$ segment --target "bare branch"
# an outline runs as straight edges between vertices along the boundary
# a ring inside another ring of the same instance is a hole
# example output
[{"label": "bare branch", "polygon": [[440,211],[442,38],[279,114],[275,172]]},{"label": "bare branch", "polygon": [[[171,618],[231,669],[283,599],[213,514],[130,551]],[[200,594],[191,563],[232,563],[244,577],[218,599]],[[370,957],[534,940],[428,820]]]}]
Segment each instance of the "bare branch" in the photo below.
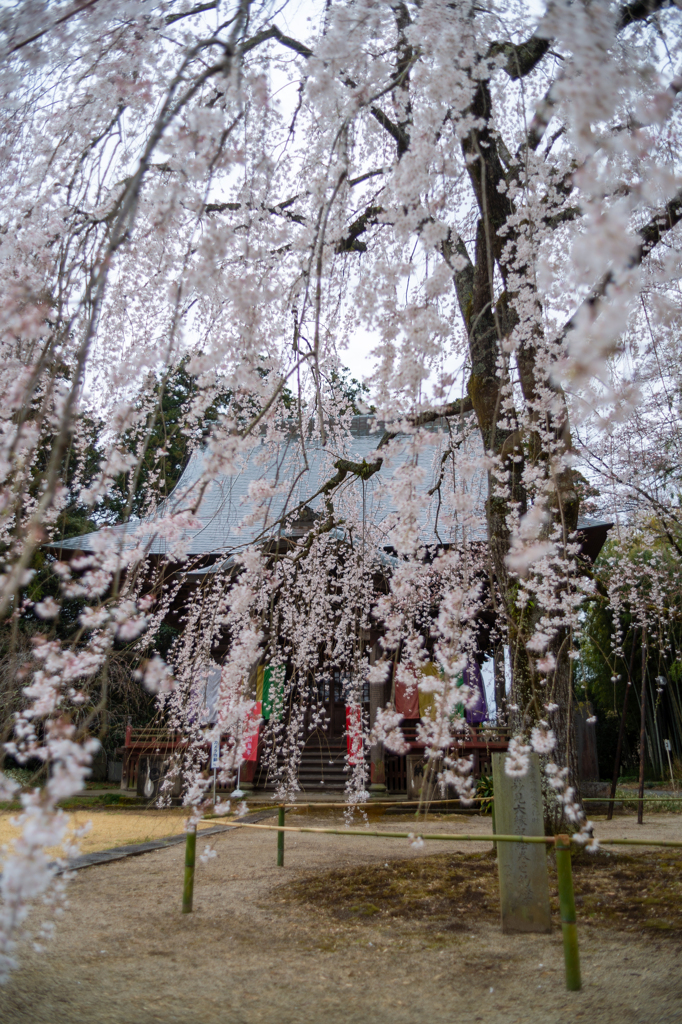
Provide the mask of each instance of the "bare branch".
[{"label": "bare branch", "polygon": [[11,47],[7,52],[7,56],[11,55],[41,38],[58,25],[64,24],[72,18],[95,5],[100,0],[84,0],[84,2],[79,3],[60,17],[54,20],[51,24]]},{"label": "bare branch", "polygon": [[[440,419],[450,418],[467,414],[473,410],[473,404],[469,395],[452,402],[418,414],[409,415],[405,418],[410,425],[416,428],[435,422]],[[400,434],[400,430],[396,432],[385,431],[377,447],[377,451]]]},{"label": "bare branch", "polygon": [[210,2],[200,4],[187,11],[179,12],[175,14],[167,15],[165,20],[167,24],[171,24],[183,19],[205,12],[209,10],[214,10],[218,8],[218,0],[210,0]]}]

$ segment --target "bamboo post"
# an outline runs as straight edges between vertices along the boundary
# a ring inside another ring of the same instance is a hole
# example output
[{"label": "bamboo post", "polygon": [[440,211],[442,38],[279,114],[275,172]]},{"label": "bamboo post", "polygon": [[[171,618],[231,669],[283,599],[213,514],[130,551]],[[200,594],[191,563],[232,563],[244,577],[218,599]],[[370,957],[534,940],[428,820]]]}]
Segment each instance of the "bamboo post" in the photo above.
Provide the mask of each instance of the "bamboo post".
[{"label": "bamboo post", "polygon": [[577,991],[581,989],[581,979],[572,873],[570,846],[570,836],[560,834],[556,839],[555,847],[561,919],[562,927],[565,965],[566,987],[568,991]]},{"label": "bamboo post", "polygon": [[283,830],[282,830],[285,824],[285,805],[280,805],[278,813],[278,825],[280,829],[277,834],[277,866],[281,868],[284,864],[284,845],[285,835]]},{"label": "bamboo post", "polygon": [[197,829],[196,824],[188,826],[186,841],[185,868],[183,894],[182,913],[191,913],[193,909],[193,895],[195,864]]},{"label": "bamboo post", "polygon": [[[462,834],[458,833],[438,834],[425,832],[419,837],[423,840],[466,842],[488,842],[492,843],[509,842],[529,844],[555,844],[555,836],[524,836],[493,834]],[[350,836],[409,839],[414,838],[414,834],[405,832],[373,831],[346,829],[335,829],[311,827],[284,826],[284,832]],[[600,845],[615,845],[646,846],[677,849],[682,848],[682,841],[672,840],[630,839],[600,839]],[[233,829],[250,829],[272,831],[279,831],[280,826],[243,822],[234,822],[228,828]]]},{"label": "bamboo post", "polygon": [[643,804],[644,782],[645,755],[646,739],[646,631],[642,629],[641,694],[640,742],[640,751],[638,809],[637,820],[638,824],[643,824]]}]

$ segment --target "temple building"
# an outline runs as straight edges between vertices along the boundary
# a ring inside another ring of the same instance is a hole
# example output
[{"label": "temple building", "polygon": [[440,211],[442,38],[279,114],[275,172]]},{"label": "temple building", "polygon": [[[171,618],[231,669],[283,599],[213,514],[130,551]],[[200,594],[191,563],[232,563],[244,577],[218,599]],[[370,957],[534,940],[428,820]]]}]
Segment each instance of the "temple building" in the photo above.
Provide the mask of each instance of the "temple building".
[{"label": "temple building", "polygon": [[[240,550],[256,545],[267,551],[291,549],[315,527],[325,513],[326,484],[335,480],[335,510],[346,508],[355,521],[371,523],[369,534],[384,583],[376,579],[379,591],[399,561],[391,536],[399,522],[398,490],[406,464],[417,460],[421,472],[412,478],[418,491],[419,538],[426,558],[463,543],[486,545],[483,514],[488,480],[481,470],[444,479],[443,465],[456,428],[438,419],[421,432],[416,456],[411,435],[397,436],[390,446],[382,445],[386,433],[370,416],[354,416],[349,429],[322,441],[312,436],[303,443],[294,429],[286,441],[273,442],[263,433],[236,454],[232,463],[212,470],[210,449],[195,450],[172,494],[159,510],[160,514],[192,508],[193,524],[183,529],[180,541],[188,558],[169,616],[180,622],[180,611],[192,603],[194,591],[221,572],[228,581]],[[417,795],[424,782],[424,752],[417,740],[417,724],[429,712],[427,695],[390,677],[384,684],[366,684],[360,704],[370,724],[379,708],[390,702],[403,717],[402,728],[409,750],[400,756],[381,749],[381,744],[359,753],[353,748],[355,727],[349,718],[343,666],[329,666],[308,681],[314,689],[316,706],[324,708],[323,724],[308,726],[297,779],[303,792],[342,789],[355,757],[368,759],[372,791]],[[494,631],[489,613],[481,612],[476,650],[465,670],[466,682],[478,691],[478,700],[466,713],[469,728],[461,743],[462,752],[473,755],[475,774],[488,770],[492,751],[506,749],[507,737],[491,712],[484,680],[494,666],[490,637]],[[178,740],[160,730],[128,728],[122,786],[136,786],[141,793],[155,792],[164,767]],[[143,544],[155,565],[172,564],[179,538],[168,539],[151,518],[106,528],[122,546]],[[289,665],[254,664],[248,685],[259,705],[263,723],[270,719],[277,678],[288,679]],[[251,752],[240,773],[242,787],[272,787],[272,757],[266,758],[257,722]],[[215,647],[215,663],[199,681],[206,725],[213,721],[221,659],[228,647]],[[582,519],[579,523],[583,557],[593,562],[603,545],[611,523]],[[50,544],[64,558],[94,550],[94,533]],[[383,632],[378,622],[361,639],[371,659],[379,652]],[[444,514],[443,488],[459,498]],[[264,501],[260,483],[281,482]],[[342,540],[344,528],[334,528]]]}]

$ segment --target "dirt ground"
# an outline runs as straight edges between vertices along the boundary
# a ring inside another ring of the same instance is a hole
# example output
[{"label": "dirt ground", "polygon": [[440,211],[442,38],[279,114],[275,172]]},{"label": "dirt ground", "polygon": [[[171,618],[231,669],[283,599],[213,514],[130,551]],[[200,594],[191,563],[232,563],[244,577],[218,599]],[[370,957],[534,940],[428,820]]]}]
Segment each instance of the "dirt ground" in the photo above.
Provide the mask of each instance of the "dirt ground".
[{"label": "dirt ground", "polygon": [[[147,842],[179,834],[184,830],[187,813],[181,808],[168,810],[92,810],[74,811],[69,814],[69,829],[72,831],[90,823],[91,827],[88,833],[77,841],[82,854],[109,849],[122,845]],[[0,812],[0,847],[6,844],[10,847],[18,832],[11,822],[17,818],[17,812]],[[48,851],[50,856],[58,857],[62,852],[59,847]],[[201,826],[208,828],[217,823],[209,821]],[[3,858],[0,853],[0,865]]]},{"label": "dirt ground", "polygon": [[[645,934],[589,923],[578,914],[584,990],[574,994],[565,992],[559,921],[551,935],[503,936],[490,906],[475,914],[477,894],[472,889],[454,917],[432,912],[426,902],[420,915],[390,918],[380,913],[363,914],[314,901],[321,874],[332,871],[340,877],[370,868],[388,874],[405,861],[430,867],[431,858],[466,855],[481,865],[492,859],[491,843],[429,843],[417,851],[402,840],[299,834],[286,836],[285,868],[275,867],[276,833],[237,829],[210,839],[219,856],[197,867],[194,914],[180,914],[184,849],[177,847],[80,871],[70,886],[70,905],[59,925],[57,937],[41,955],[28,946],[17,951],[23,964],[0,995],[0,1020],[5,1024],[312,1024],[396,1024],[474,1022],[489,1024],[674,1024],[682,1021],[682,932],[653,930]],[[682,839],[682,816],[657,814],[638,827],[632,818],[597,823],[597,834]],[[373,819],[372,828],[487,834],[490,819],[449,816],[416,824],[408,816]],[[290,817],[288,824],[338,825],[339,819],[317,813]],[[580,897],[580,873],[576,870],[576,893]]]}]

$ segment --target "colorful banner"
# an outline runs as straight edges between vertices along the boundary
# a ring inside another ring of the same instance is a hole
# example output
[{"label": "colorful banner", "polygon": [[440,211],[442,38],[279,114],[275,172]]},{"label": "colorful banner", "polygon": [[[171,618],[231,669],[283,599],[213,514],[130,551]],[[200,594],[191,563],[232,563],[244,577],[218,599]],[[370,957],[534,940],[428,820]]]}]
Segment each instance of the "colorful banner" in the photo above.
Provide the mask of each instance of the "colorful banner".
[{"label": "colorful banner", "polygon": [[286,670],[284,665],[272,665],[268,666],[259,666],[257,676],[257,699],[262,702],[262,718],[267,721],[272,717],[277,721],[281,721],[283,714],[283,702]]},{"label": "colorful banner", "polygon": [[485,687],[480,668],[476,661],[473,661],[468,664],[464,671],[464,682],[475,691],[476,695],[475,699],[471,701],[469,706],[466,711],[466,717],[469,724],[480,724],[488,719],[488,708]]},{"label": "colorful banner", "polygon": [[258,700],[245,720],[243,729],[244,745],[243,761],[257,761],[258,752],[258,743],[261,714],[262,702]]},{"label": "colorful banner", "polygon": [[410,682],[404,682],[396,681],[395,694],[395,703],[396,711],[406,719],[414,720],[427,717],[435,718],[435,706],[433,692],[422,692],[419,683],[424,676],[439,676],[440,672],[437,666],[431,662],[427,662],[419,671],[409,667],[412,677]]},{"label": "colorful banner", "polygon": [[362,763],[364,759],[362,728],[362,708],[358,705],[346,705],[346,728],[348,759],[349,765],[356,765]]},{"label": "colorful banner", "polygon": [[[435,721],[436,715],[435,696],[433,692],[424,692],[420,685],[418,698],[419,708],[419,717],[423,719],[428,718]],[[440,669],[432,662],[428,662],[421,667],[421,676],[435,677],[439,678],[441,675]]]},{"label": "colorful banner", "polygon": [[420,718],[419,703],[419,698],[416,674],[412,673],[410,683],[402,681],[396,678],[395,687],[395,704],[396,712],[402,715],[403,719],[414,720]]}]

